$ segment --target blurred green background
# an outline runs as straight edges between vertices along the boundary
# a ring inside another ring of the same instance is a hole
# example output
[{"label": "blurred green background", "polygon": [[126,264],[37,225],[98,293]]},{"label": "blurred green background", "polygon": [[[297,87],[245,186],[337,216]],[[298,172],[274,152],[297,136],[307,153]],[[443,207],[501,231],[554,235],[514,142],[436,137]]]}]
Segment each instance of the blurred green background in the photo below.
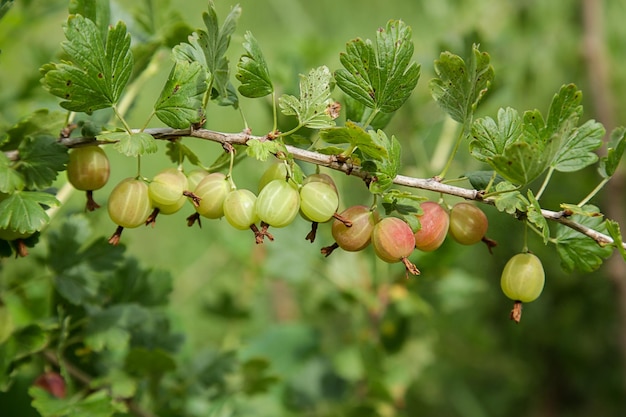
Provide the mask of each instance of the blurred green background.
[{"label": "blurred green background", "polygon": [[[526,307],[521,325],[507,320],[511,304],[499,289],[499,274],[507,260],[522,249],[522,224],[485,206],[490,222],[489,236],[500,243],[491,256],[483,245],[465,248],[449,240],[436,252],[411,256],[423,275],[406,281],[402,267],[376,261],[371,249],[355,254],[338,251],[324,259],[319,250],[332,242],[328,226],[322,225],[314,245],[303,239],[309,229],[304,220],[274,232],[275,242],[255,246],[251,233],[233,230],[225,221],[204,221],[201,229],[184,225],[188,211],[160,218],[155,228],[128,229],[122,237],[129,256],[136,256],[142,265],[171,272],[173,279],[168,314],[175,330],[186,337],[177,354],[180,374],[231,351],[238,359],[259,358],[269,361],[268,373],[279,378],[266,393],[238,399],[241,415],[270,416],[392,416],[481,417],[510,415],[529,416],[626,416],[626,273],[620,259],[591,274],[563,273],[554,249],[532,235],[529,246],[543,261],[548,281],[541,298]],[[461,0],[421,1],[240,0],[243,12],[229,52],[233,66],[243,51],[241,44],[245,31],[250,30],[261,44],[279,94],[297,92],[298,74],[323,64],[337,70],[345,42],[355,37],[374,38],[376,30],[390,19],[402,19],[412,27],[416,61],[422,64],[422,77],[409,102],[397,113],[386,131],[402,141],[404,174],[425,178],[439,173],[456,130],[429,96],[428,81],[434,77],[433,62],[444,49],[466,57],[474,43],[490,54],[497,78],[477,114],[494,116],[499,106],[546,111],[551,99],[563,83],[575,83],[585,93],[585,116],[605,123],[608,131],[625,121],[626,67],[626,3],[618,0],[513,1]],[[0,23],[0,123],[9,125],[40,107],[58,108],[58,101],[40,88],[38,67],[58,59],[67,12],[66,1],[19,0]],[[138,22],[143,15],[158,33],[177,16],[193,28],[200,28],[207,1],[156,1],[114,2],[113,20],[125,19],[135,40],[149,35]],[[542,201],[543,208],[557,209],[560,202],[576,203],[600,181],[593,167],[575,175],[556,175]],[[155,74],[147,81],[127,116],[131,126],[142,126],[171,66],[164,49]],[[5,282],[46,274],[46,267],[36,261],[46,250],[42,243],[27,259],[3,260],[0,272]],[[271,110],[266,100],[242,100],[241,107],[254,134],[264,135],[271,127]],[[341,191],[341,207],[371,203],[359,180],[331,172]],[[239,111],[210,105],[207,127],[226,132],[239,132],[243,127]],[[101,204],[117,181],[135,173],[135,161],[107,150],[112,162],[112,177],[106,188],[94,194]],[[624,196],[620,177],[613,187],[593,201],[616,219],[624,212]],[[237,186],[254,189],[266,165],[246,159],[233,172]],[[75,192],[55,217],[50,228],[57,231],[66,219],[82,213],[83,195]],[[186,415],[211,415],[212,400],[202,391],[187,394]],[[95,236],[109,236],[115,229],[104,209],[88,215]],[[223,151],[217,144],[186,140],[207,165]],[[449,177],[485,167],[470,159],[464,144]],[[149,177],[170,164],[164,153],[144,158],[143,174]],[[0,393],[0,410],[22,406],[29,399]],[[216,0],[216,8],[222,21],[234,3]],[[302,165],[307,174],[315,167]]]}]

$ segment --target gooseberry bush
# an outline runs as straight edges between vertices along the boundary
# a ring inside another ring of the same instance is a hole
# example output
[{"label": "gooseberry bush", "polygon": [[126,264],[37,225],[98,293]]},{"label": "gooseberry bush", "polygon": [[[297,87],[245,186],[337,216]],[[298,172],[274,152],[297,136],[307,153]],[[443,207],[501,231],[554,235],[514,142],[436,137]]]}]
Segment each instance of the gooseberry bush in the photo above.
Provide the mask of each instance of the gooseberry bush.
[{"label": "gooseberry bush", "polygon": [[[234,230],[251,230],[250,245],[273,245],[275,229],[288,228],[298,221],[310,224],[311,232],[304,236],[321,258],[331,257],[335,251],[366,252],[412,280],[430,273],[413,260],[419,252],[436,252],[449,237],[464,251],[468,245],[485,245],[485,256],[497,249],[484,208],[495,207],[491,213],[520,220],[518,253],[506,263],[500,279],[502,292],[515,303],[510,318],[521,321],[521,304],[535,301],[550,281],[527,239],[530,233],[554,248],[563,270],[589,272],[598,268],[615,250],[626,256],[619,225],[589,202],[616,171],[626,145],[626,128],[615,128],[604,143],[605,129],[597,120],[582,120],[582,93],[573,83],[557,89],[546,113],[503,107],[493,116],[475,117],[476,110],[493,83],[495,73],[488,54],[475,44],[466,59],[445,51],[433,62],[436,76],[427,83],[434,101],[458,126],[458,136],[443,170],[426,179],[402,175],[402,151],[411,138],[397,137],[389,128],[392,116],[402,108],[418,84],[422,67],[413,61],[414,47],[411,28],[401,20],[391,20],[374,33],[373,40],[357,38],[347,42],[335,70],[322,65],[300,75],[297,94],[280,94],[260,44],[249,30],[242,35],[243,53],[235,64],[228,60],[241,8],[235,5],[221,23],[212,3],[203,16],[205,27],[185,34],[185,39],[171,48],[172,68],[143,126],[157,123],[160,127],[132,127],[124,114],[142,89],[138,88],[149,68],[150,53],[135,46],[124,21],[109,23],[110,10],[107,1],[95,8],[81,1],[71,3],[62,49],[63,57],[40,68],[42,87],[59,100],[59,108],[38,110],[4,131],[0,141],[0,253],[4,258],[28,256],[28,250],[45,244],[45,259],[54,273],[53,288],[58,301],[49,319],[14,327],[12,315],[18,315],[18,296],[0,298],[0,389],[8,390],[27,361],[39,363],[41,375],[29,390],[35,409],[44,416],[86,415],[94,406],[102,416],[129,413],[144,416],[142,394],[149,395],[156,409],[160,390],[175,396],[174,386],[158,387],[164,375],[175,367],[170,352],[176,341],[163,314],[154,308],[167,302],[165,290],[156,282],[160,277],[123,257],[123,230],[152,226],[155,239],[166,239],[159,231],[159,216],[189,211],[181,226],[194,227],[223,218]],[[241,132],[212,131],[211,106],[231,107],[242,112],[246,100],[264,100],[272,107],[273,127],[260,133],[242,117]],[[554,174],[571,175],[595,164],[600,177],[599,185],[580,201],[564,201],[559,207],[544,207],[542,198]],[[96,198],[105,201],[112,232],[109,236],[92,240],[86,218],[100,207],[94,198],[117,168],[108,161],[112,152],[124,155],[137,172]],[[265,363],[222,356],[206,367],[215,371],[239,367],[245,394],[264,392],[275,382]],[[54,231],[46,230],[57,220],[53,213],[66,201],[58,186],[66,180],[73,188],[86,192],[86,216],[69,220]],[[238,165],[243,159],[258,161],[258,188],[253,190],[237,186]],[[350,186],[368,190],[366,200],[348,207],[342,200],[343,189],[336,184],[337,172],[349,176]],[[484,168],[449,179],[449,171],[458,153],[466,149]],[[141,163],[159,151],[158,141],[163,141],[171,163],[151,178],[144,174]],[[195,141],[211,141],[224,151],[215,161],[206,161],[189,145]],[[187,406],[173,403],[159,405],[166,416]],[[107,356],[115,344],[125,344],[123,358]],[[133,332],[147,321],[153,333]],[[104,124],[98,115],[108,110],[114,117]],[[83,354],[97,365],[81,367]],[[320,239],[319,228],[328,230]],[[220,390],[228,390],[220,378]]]}]

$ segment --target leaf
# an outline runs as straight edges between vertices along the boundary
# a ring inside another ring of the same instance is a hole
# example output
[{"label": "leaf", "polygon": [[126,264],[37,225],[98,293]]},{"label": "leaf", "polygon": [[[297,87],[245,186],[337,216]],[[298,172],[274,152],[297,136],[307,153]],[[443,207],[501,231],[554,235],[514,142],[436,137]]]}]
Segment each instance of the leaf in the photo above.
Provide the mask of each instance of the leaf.
[{"label": "leaf", "polygon": [[269,75],[269,70],[259,45],[251,32],[247,31],[244,36],[243,46],[246,52],[245,54],[241,56],[237,65],[238,70],[236,77],[241,83],[238,89],[239,93],[246,97],[253,98],[263,97],[274,92],[273,84]]},{"label": "leaf", "polygon": [[253,157],[260,161],[265,161],[269,158],[275,155],[279,152],[286,152],[286,148],[280,141],[272,140],[266,140],[262,141],[257,139],[251,139],[246,142],[247,146],[246,153],[251,157]]},{"label": "leaf", "polygon": [[607,155],[600,159],[599,173],[605,178],[613,176],[626,149],[626,127],[618,127],[612,131],[607,148]]},{"label": "leaf", "polygon": [[98,136],[97,138],[102,141],[115,142],[114,148],[121,153],[127,156],[136,157],[140,155],[155,153],[159,150],[155,139],[150,134],[143,132],[138,133],[118,132],[110,132]]},{"label": "leaf", "polygon": [[373,139],[383,144],[387,150],[388,157],[380,160],[371,160],[365,161],[362,165],[362,169],[370,173],[374,178],[369,187],[371,193],[378,194],[382,193],[389,189],[393,183],[394,178],[396,177],[400,168],[401,156],[401,147],[399,142],[393,135],[390,140],[383,131],[380,130],[375,132],[371,131],[369,132]]},{"label": "leaf", "polygon": [[[571,272],[575,269],[585,272],[592,272],[602,265],[604,259],[608,258],[612,253],[612,247],[600,245],[592,239],[566,226],[559,224],[556,230],[555,242],[560,259],[562,268],[567,272]],[[602,216],[587,216],[575,214],[571,218],[571,220],[602,233],[606,233],[606,225]],[[597,207],[591,205],[587,205],[583,207],[589,212],[599,212]]]},{"label": "leaf", "polygon": [[19,147],[19,161],[17,164],[17,171],[23,176],[25,187],[32,189],[41,189],[50,186],[56,178],[59,171],[65,170],[65,166],[69,159],[67,147],[58,143],[54,137],[46,135],[40,135],[35,137],[28,137],[23,140]]},{"label": "leaf", "polygon": [[0,193],[11,193],[16,190],[21,190],[24,188],[25,184],[23,176],[11,167],[11,162],[8,158],[4,153],[0,152]]},{"label": "leaf", "polygon": [[473,172],[464,173],[463,176],[467,178],[470,183],[475,190],[486,190],[489,185],[494,186],[506,180],[493,171],[471,171]]},{"label": "leaf", "polygon": [[83,215],[76,215],[70,217],[63,223],[58,231],[51,231],[48,235],[48,251],[49,255],[46,260],[46,264],[54,272],[53,283],[59,294],[73,304],[82,305],[90,303],[97,299],[101,283],[105,280],[105,276],[101,273],[117,268],[122,259],[124,248],[111,245],[103,238],[92,241],[92,229],[89,223]]},{"label": "leaf", "polygon": [[352,150],[358,148],[365,157],[381,160],[389,156],[388,151],[384,143],[379,139],[378,135],[367,131],[360,126],[353,122],[347,121],[344,126],[325,129],[320,131],[320,138],[328,143],[335,144],[341,144],[345,143],[349,144]]},{"label": "leaf", "polygon": [[210,92],[211,98],[217,100],[220,105],[231,105],[237,108],[238,102],[236,95],[232,92],[234,88],[229,80],[229,62],[225,55],[229,46],[232,35],[236,28],[237,21],[241,14],[241,7],[237,5],[230,12],[220,29],[213,1],[209,1],[209,11],[203,13],[203,20],[207,30],[198,30],[189,37],[189,43],[183,43],[176,46],[173,50],[175,60],[186,60],[190,62],[196,61],[204,67],[211,90]]},{"label": "leaf", "polygon": [[437,103],[457,122],[463,124],[469,123],[478,104],[489,88],[494,77],[494,70],[490,62],[490,56],[486,53],[479,50],[478,46],[474,44],[468,64],[462,58],[449,52],[443,52],[435,63],[435,70],[437,77],[431,80],[429,84],[431,94]]},{"label": "leaf", "polygon": [[189,62],[179,60],[175,64],[170,73],[168,79],[154,108],[156,116],[164,123],[172,128],[183,129],[202,120],[203,116],[203,111],[202,98],[207,89],[206,76],[200,64],[196,62]]},{"label": "leaf", "polygon": [[140,376],[150,375],[152,377],[159,378],[165,373],[176,370],[176,364],[173,358],[170,354],[159,349],[151,350],[143,348],[133,348],[128,354],[126,358],[125,368],[128,373]]},{"label": "leaf", "polygon": [[288,116],[293,115],[297,117],[300,125],[315,129],[320,129],[334,126],[333,118],[327,110],[328,106],[334,102],[331,98],[332,84],[332,75],[329,69],[325,66],[321,66],[310,71],[306,76],[300,75],[300,99],[290,95],[284,95],[279,98],[279,105],[283,114]]},{"label": "leaf", "polygon": [[88,19],[95,22],[100,31],[102,38],[106,38],[106,36],[110,22],[111,13],[110,6],[110,1],[106,0],[73,0],[69,2],[68,9],[69,14],[79,14]]},{"label": "leaf", "polygon": [[525,185],[535,179],[545,171],[554,160],[560,146],[560,138],[556,135],[550,134],[539,111],[526,111],[522,119],[516,110],[511,108],[498,110],[498,118],[497,122],[488,117],[475,120],[472,125],[472,140],[470,144],[470,150],[473,156],[479,160],[488,163],[503,177],[514,184]]},{"label": "leaf", "polygon": [[378,30],[376,40],[376,52],[370,40],[355,39],[346,45],[346,52],[340,54],[340,61],[344,68],[336,70],[335,74],[336,83],[346,94],[369,108],[386,113],[394,112],[404,104],[417,84],[420,74],[420,66],[411,60],[414,51],[411,28],[402,21],[396,20],[390,20],[385,27]]},{"label": "leaf", "polygon": [[626,250],[624,247],[619,223],[613,220],[606,219],[605,225],[609,234],[614,240],[614,245],[619,251],[624,260],[626,260]]},{"label": "leaf", "polygon": [[394,211],[402,215],[418,215],[422,213],[422,211],[420,203],[428,199],[422,196],[418,196],[412,193],[400,191],[395,189],[391,189],[382,194],[382,204],[385,209],[385,215],[391,215]]},{"label": "leaf", "polygon": [[62,99],[61,106],[67,110],[90,113],[99,109],[110,107],[118,101],[131,74],[133,65],[133,58],[130,49],[130,37],[126,30],[125,24],[120,21],[116,26],[109,29],[105,44],[97,27],[94,22],[79,15],[70,15],[65,31],[67,41],[63,41],[63,49],[69,55],[70,61],[57,64],[49,64],[43,67],[44,85],[50,93]]},{"label": "leaf", "polygon": [[241,374],[243,381],[242,391],[247,395],[252,395],[264,393],[268,391],[272,385],[280,381],[276,375],[266,375],[270,368],[270,362],[264,358],[253,358],[248,360],[241,365]]},{"label": "leaf", "polygon": [[581,126],[573,130],[571,134],[566,139],[556,155],[554,160],[551,165],[555,170],[563,172],[573,172],[584,168],[594,163],[598,160],[597,154],[593,151],[599,148],[603,144],[602,139],[605,133],[603,125],[595,121],[591,120]]},{"label": "leaf", "polygon": [[43,417],[111,417],[119,413],[125,413],[127,410],[122,400],[114,400],[108,395],[106,390],[100,390],[90,394],[83,398],[72,397],[63,399],[52,396],[45,390],[36,386],[32,386],[28,390],[29,395],[33,398],[32,405],[40,414]]},{"label": "leaf", "polygon": [[472,139],[469,145],[471,154],[477,159],[484,162],[488,162],[493,157],[504,154],[505,149],[520,138],[522,130],[522,119],[519,114],[515,109],[509,107],[505,109],[499,108],[497,115],[497,122],[491,118],[487,117],[475,120],[472,125]]},{"label": "leaf", "polygon": [[172,141],[168,141],[166,148],[166,153],[172,162],[176,164],[182,164],[186,158],[192,165],[201,166],[198,156],[187,146],[182,143],[180,139]]},{"label": "leaf", "polygon": [[547,221],[543,216],[541,212],[541,208],[539,204],[531,190],[529,189],[527,193],[528,199],[530,203],[527,212],[527,217],[530,222],[542,233],[544,244],[548,244],[547,243],[550,237],[550,230]]},{"label": "leaf", "polygon": [[520,188],[506,181],[496,184],[495,190],[498,194],[493,197],[495,205],[498,210],[509,214],[513,214],[517,212],[526,212],[530,203],[518,190]]},{"label": "leaf", "polygon": [[38,110],[23,118],[6,132],[6,136],[0,139],[0,150],[8,151],[18,149],[25,137],[29,136],[34,137],[42,135],[50,135],[54,137],[58,137],[59,133],[65,125],[66,113],[59,111],[49,111],[46,109]]},{"label": "leaf", "polygon": [[59,205],[59,201],[52,195],[44,192],[34,191],[16,191],[4,200],[0,202],[0,213],[3,213],[0,217],[0,229],[6,229],[13,230],[19,233],[30,234],[40,230],[49,222],[49,218],[43,206],[54,207]]}]

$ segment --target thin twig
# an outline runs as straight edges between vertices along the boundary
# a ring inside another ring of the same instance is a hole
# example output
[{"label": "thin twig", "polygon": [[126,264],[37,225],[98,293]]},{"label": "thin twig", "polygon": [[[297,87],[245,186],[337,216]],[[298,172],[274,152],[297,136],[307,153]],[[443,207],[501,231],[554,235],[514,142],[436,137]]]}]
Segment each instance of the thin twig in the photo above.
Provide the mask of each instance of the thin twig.
[{"label": "thin twig", "polygon": [[[266,136],[255,136],[244,133],[225,133],[204,129],[187,129],[153,128],[143,130],[157,139],[171,140],[182,137],[193,137],[221,143],[245,145],[248,140],[254,139],[262,141],[270,139]],[[442,183],[434,178],[423,179],[399,175],[394,178],[393,184],[446,194],[493,205],[495,200],[489,198],[483,198],[483,194],[479,191]],[[375,180],[367,171],[362,171],[359,167],[339,159],[334,155],[327,155],[291,146],[286,144],[287,151],[297,160],[322,166],[370,181]],[[560,223],[589,237],[601,245],[614,244],[613,239],[609,236],[587,227],[572,220],[561,211],[554,211],[542,209],[542,215],[547,219]],[[69,147],[73,147],[92,139],[76,138],[63,138],[59,142]],[[626,242],[622,245],[626,250]]]}]

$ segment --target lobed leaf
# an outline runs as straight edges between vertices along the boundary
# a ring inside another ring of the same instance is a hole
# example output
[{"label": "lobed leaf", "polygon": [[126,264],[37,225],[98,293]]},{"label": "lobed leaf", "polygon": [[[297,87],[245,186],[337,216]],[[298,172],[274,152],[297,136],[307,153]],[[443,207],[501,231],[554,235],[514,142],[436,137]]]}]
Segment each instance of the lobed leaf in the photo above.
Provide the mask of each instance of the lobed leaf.
[{"label": "lobed leaf", "polygon": [[626,127],[618,127],[611,132],[610,138],[607,147],[607,155],[600,159],[599,173],[605,178],[613,176],[620,162],[626,148]]},{"label": "lobed leaf", "polygon": [[[557,226],[555,240],[557,251],[561,261],[561,265],[565,271],[571,272],[575,269],[585,272],[592,272],[602,265],[604,259],[608,258],[612,252],[612,246],[602,246],[590,238],[566,226],[559,224]],[[575,214],[570,218],[574,221],[602,233],[606,233],[606,225],[602,216],[588,216]],[[598,208],[587,204],[584,209],[589,212],[599,212]]]},{"label": "lobed leaf", "polygon": [[245,54],[241,56],[237,66],[238,70],[236,77],[241,83],[238,89],[239,93],[246,97],[253,98],[263,97],[274,92],[274,88],[269,74],[269,70],[259,45],[252,33],[248,31],[244,36],[243,46],[246,52]]},{"label": "lobed leaf", "polygon": [[176,46],[173,50],[174,56],[177,61],[199,62],[206,72],[206,78],[211,89],[210,94],[212,99],[216,100],[221,105],[237,107],[238,101],[234,88],[229,80],[229,61],[225,55],[230,44],[231,37],[236,28],[237,21],[241,14],[241,7],[237,5],[233,7],[220,29],[214,3],[210,0],[208,12],[203,12],[203,20],[207,31],[198,30],[189,37],[189,43],[183,43]]},{"label": "lobed leaf", "polygon": [[180,61],[179,59],[175,64],[170,73],[168,79],[154,108],[156,116],[164,123],[173,128],[183,129],[201,121],[203,117],[203,109],[202,98],[207,89],[206,76],[200,64],[196,62]]},{"label": "lobed leaf", "polygon": [[16,190],[22,190],[25,185],[24,177],[11,166],[11,162],[8,158],[4,153],[0,152],[0,193],[11,193]]},{"label": "lobed leaf", "polygon": [[357,124],[348,120],[344,126],[321,130],[320,133],[320,138],[326,142],[332,144],[349,144],[351,151],[358,149],[365,157],[378,160],[383,160],[389,156],[385,142],[380,139],[378,134],[373,131],[367,131]]},{"label": "lobed leaf", "polygon": [[437,77],[431,80],[429,84],[431,94],[437,103],[456,121],[462,124],[471,123],[472,116],[479,102],[486,93],[494,77],[494,70],[490,62],[490,56],[486,53],[479,50],[478,46],[474,45],[468,63],[458,56],[449,52],[443,52],[435,63],[435,70]]},{"label": "lobed leaf", "polygon": [[335,74],[336,83],[346,94],[369,108],[386,113],[394,112],[404,104],[417,84],[420,74],[420,66],[411,60],[414,50],[414,46],[411,40],[412,34],[411,28],[402,21],[390,19],[385,28],[378,29],[376,39],[376,52],[370,40],[355,39],[346,45],[346,52],[340,54],[340,61],[344,68],[336,70]]},{"label": "lobed leaf", "polygon": [[16,165],[16,171],[22,175],[24,182],[26,188],[35,189],[41,189],[50,186],[57,176],[59,172],[65,170],[65,166],[69,159],[67,147],[60,145],[54,137],[47,135],[41,135],[33,137],[25,137],[19,147],[19,155],[20,159]]},{"label": "lobed leaf", "polygon": [[292,115],[297,117],[300,125],[315,129],[320,129],[334,126],[333,115],[327,111],[329,105],[333,103],[331,96],[333,85],[332,75],[329,69],[325,66],[321,66],[310,71],[306,76],[300,75],[300,98],[289,95],[282,95],[279,99],[279,105],[283,114],[288,116]]},{"label": "lobed leaf", "polygon": [[280,141],[272,140],[267,140],[263,141],[256,139],[251,139],[246,142],[247,146],[247,150],[246,151],[248,155],[255,158],[260,161],[265,161],[269,158],[275,155],[279,152],[286,152],[286,148]]},{"label": "lobed leaf", "polygon": [[489,117],[478,119],[472,124],[472,139],[469,145],[471,154],[480,161],[487,162],[495,156],[504,154],[505,149],[520,138],[522,130],[522,119],[519,114],[515,109],[509,107],[505,109],[500,108],[497,114],[497,122]]},{"label": "lobed leaf", "polygon": [[530,203],[519,191],[519,188],[507,181],[502,181],[496,185],[495,190],[498,194],[493,197],[496,208],[500,211],[512,214],[519,212],[526,212]]},{"label": "lobed leaf", "polygon": [[528,207],[527,213],[527,217],[528,221],[532,223],[542,234],[544,244],[548,243],[550,236],[550,231],[547,220],[543,216],[541,212],[541,208],[537,200],[531,190],[529,189],[527,193],[528,200],[530,203]]},{"label": "lobed leaf", "polygon": [[563,172],[573,172],[584,168],[594,163],[598,160],[597,154],[593,151],[599,148],[603,144],[602,139],[605,133],[603,125],[593,120],[590,120],[581,126],[574,129],[561,146],[551,165],[555,170]]},{"label": "lobed leaf", "polygon": [[59,201],[52,195],[44,192],[36,191],[16,191],[5,199],[0,202],[0,213],[3,213],[0,217],[0,228],[12,230],[19,233],[30,234],[40,230],[49,222],[49,218],[43,206],[50,207],[54,207],[59,205]]},{"label": "lobed leaf", "polygon": [[124,155],[134,157],[145,154],[155,153],[159,150],[155,139],[150,134],[143,132],[138,133],[118,132],[110,132],[98,136],[98,139],[104,141],[115,142],[114,148]]},{"label": "lobed leaf", "polygon": [[69,17],[65,32],[67,41],[63,42],[63,49],[69,55],[70,61],[57,64],[48,64],[42,68],[44,85],[50,93],[62,99],[61,106],[68,110],[82,112],[91,113],[96,110],[113,106],[119,99],[131,74],[133,65],[133,58],[130,48],[130,37],[126,30],[125,24],[120,21],[116,26],[109,29],[104,43],[98,28],[94,22],[77,14]]}]

